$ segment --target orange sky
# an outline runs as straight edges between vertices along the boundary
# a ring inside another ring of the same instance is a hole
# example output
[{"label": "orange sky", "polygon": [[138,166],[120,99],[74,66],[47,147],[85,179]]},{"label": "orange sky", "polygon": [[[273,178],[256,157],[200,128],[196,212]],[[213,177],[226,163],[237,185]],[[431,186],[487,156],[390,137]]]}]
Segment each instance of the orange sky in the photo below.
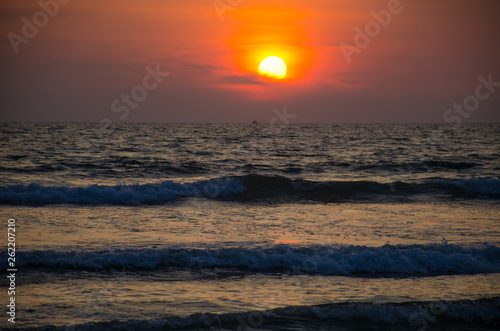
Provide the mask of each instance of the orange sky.
[{"label": "orange sky", "polygon": [[[255,119],[267,123],[273,116],[272,109],[287,106],[288,112],[296,115],[294,122],[443,122],[443,112],[475,91],[479,74],[500,82],[500,25],[496,16],[500,9],[498,0],[403,0],[398,6],[400,13],[391,14],[390,22],[373,36],[366,47],[358,47],[359,53],[353,53],[348,63],[340,44],[355,45],[355,28],[365,29],[367,23],[374,21],[371,11],[388,10],[394,0],[336,0],[282,1],[220,0],[218,13],[213,1],[125,0],[73,0],[59,6],[59,10],[29,41],[17,45],[19,52],[15,52],[8,33],[23,36],[23,16],[31,22],[41,9],[37,1],[4,0],[0,3],[1,55],[1,120],[60,121],[100,121],[103,117],[119,122],[123,120],[110,109],[113,101],[142,83],[146,66],[157,67],[170,74],[133,109],[124,120],[138,122],[248,122]],[[263,57],[277,55],[287,63],[288,73],[282,81],[273,81],[257,75],[258,65]],[[500,87],[466,120],[474,122],[500,121]],[[56,0],[42,0],[43,3],[56,3]]]}]

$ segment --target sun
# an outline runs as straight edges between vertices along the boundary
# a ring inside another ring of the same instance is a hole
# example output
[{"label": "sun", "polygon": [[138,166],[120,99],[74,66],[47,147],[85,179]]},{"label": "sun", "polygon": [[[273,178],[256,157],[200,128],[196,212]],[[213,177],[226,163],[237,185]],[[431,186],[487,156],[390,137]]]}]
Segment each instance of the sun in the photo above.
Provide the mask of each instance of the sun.
[{"label": "sun", "polygon": [[274,56],[269,56],[261,61],[259,68],[259,74],[266,77],[276,79],[283,79],[286,75],[287,71],[287,67],[285,63],[281,58]]}]

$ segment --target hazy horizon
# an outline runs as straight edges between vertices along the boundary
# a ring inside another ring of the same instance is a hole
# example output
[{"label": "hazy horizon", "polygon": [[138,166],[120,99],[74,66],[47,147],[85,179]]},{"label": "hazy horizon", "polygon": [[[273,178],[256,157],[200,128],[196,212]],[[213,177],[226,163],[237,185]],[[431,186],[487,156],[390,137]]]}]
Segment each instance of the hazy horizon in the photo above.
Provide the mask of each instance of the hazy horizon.
[{"label": "hazy horizon", "polygon": [[[121,122],[110,122],[113,124],[207,124],[212,125],[235,124],[257,124],[280,125],[323,125],[321,124],[328,125],[447,125],[454,126],[458,124],[439,122],[322,122],[324,123],[316,122],[300,122],[278,123],[260,122],[254,123],[253,121],[245,122],[157,122],[141,122],[123,121]],[[10,121],[0,121],[0,123],[50,123],[57,124],[59,123],[64,124],[94,124],[98,125],[101,123],[97,121],[19,121],[14,120]],[[500,121],[496,122],[467,122],[459,124],[460,125],[500,124]]]}]

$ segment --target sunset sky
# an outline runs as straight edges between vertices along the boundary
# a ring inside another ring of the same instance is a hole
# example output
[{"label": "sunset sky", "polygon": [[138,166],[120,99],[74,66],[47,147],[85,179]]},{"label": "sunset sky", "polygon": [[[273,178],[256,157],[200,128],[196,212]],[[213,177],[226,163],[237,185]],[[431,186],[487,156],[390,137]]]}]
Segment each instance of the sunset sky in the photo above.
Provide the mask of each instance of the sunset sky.
[{"label": "sunset sky", "polygon": [[[1,52],[0,56],[0,121],[85,121],[98,122],[105,118],[115,122],[250,122],[254,120],[265,123],[275,116],[272,110],[286,107],[288,114],[295,115],[291,122],[317,123],[424,122],[446,123],[442,115],[455,104],[462,104],[465,98],[475,95],[482,78],[500,83],[500,0],[412,0],[331,0],[287,1],[237,0],[148,0],[142,1],[120,0],[41,0],[52,15],[44,14],[38,0],[2,0],[0,7]],[[477,110],[447,115],[461,118],[466,122],[500,122],[500,86],[482,86]],[[284,79],[272,79],[258,75],[259,62],[269,56],[279,56],[287,65],[287,73]],[[128,99],[128,105],[121,95],[130,95],[133,90],[137,99]],[[39,24],[37,33],[23,25]],[[148,77],[155,70],[162,72],[158,78]],[[364,38],[354,36],[364,30]]]}]

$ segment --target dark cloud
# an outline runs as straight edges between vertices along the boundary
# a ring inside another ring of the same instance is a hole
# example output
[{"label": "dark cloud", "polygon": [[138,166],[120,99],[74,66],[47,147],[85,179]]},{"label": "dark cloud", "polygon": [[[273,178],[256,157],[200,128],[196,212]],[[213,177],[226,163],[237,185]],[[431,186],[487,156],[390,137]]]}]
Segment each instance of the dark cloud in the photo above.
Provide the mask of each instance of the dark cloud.
[{"label": "dark cloud", "polygon": [[221,66],[209,65],[204,65],[189,63],[183,63],[184,66],[195,71],[196,72],[207,75],[210,74],[215,70],[230,70],[229,68]]},{"label": "dark cloud", "polygon": [[220,78],[221,82],[226,83],[234,84],[249,85],[265,85],[266,83],[257,77],[253,75],[229,75],[227,76],[223,76]]}]

